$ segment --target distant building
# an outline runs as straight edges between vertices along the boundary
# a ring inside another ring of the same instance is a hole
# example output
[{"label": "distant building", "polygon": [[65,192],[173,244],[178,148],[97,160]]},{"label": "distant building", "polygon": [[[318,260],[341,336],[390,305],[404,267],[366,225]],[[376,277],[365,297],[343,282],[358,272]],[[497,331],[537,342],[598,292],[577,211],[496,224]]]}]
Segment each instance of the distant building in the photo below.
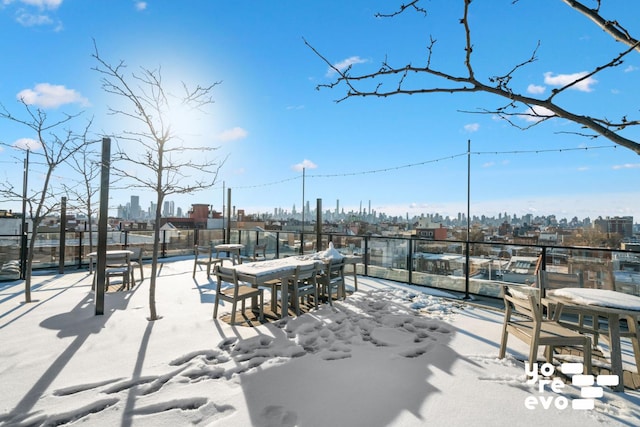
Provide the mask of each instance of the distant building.
[{"label": "distant building", "polygon": [[633,216],[616,217],[611,218],[607,216],[604,220],[601,217],[593,221],[593,227],[604,233],[611,234],[615,233],[620,235],[624,238],[631,238],[633,235]]},{"label": "distant building", "polygon": [[421,238],[431,239],[438,240],[446,240],[448,233],[448,229],[442,226],[442,224],[438,225],[432,224],[432,227],[424,228],[416,228],[416,234],[415,232],[416,237]]}]

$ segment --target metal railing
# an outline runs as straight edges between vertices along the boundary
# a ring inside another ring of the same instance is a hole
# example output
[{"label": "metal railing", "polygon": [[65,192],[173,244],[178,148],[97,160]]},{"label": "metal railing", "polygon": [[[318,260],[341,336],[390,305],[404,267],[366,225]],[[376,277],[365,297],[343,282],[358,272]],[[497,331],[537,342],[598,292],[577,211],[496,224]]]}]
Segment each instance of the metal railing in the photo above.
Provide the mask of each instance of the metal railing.
[{"label": "metal railing", "polygon": [[[457,241],[399,237],[357,236],[334,233],[306,233],[286,231],[243,230],[233,229],[227,234],[225,229],[164,230],[161,234],[160,258],[191,255],[195,244],[239,243],[244,245],[243,256],[251,256],[255,244],[267,244],[266,257],[278,258],[326,249],[331,242],[336,249],[345,254],[357,254],[362,256],[362,262],[356,265],[357,274],[462,293],[498,297],[504,283],[534,284],[536,280],[535,272],[537,268],[552,271],[582,274],[585,286],[610,289],[640,296],[640,253],[615,249]],[[34,269],[55,268],[61,269],[86,268],[89,262],[87,254],[96,249],[90,245],[89,232],[66,232],[64,245],[60,243],[60,233],[38,233],[34,256]],[[108,249],[143,248],[143,258],[150,260],[153,246],[153,231],[108,231]],[[0,267],[14,265],[21,259],[21,236],[0,236]],[[11,274],[3,274],[4,268],[0,272],[0,279],[15,279],[15,269],[11,269]],[[97,244],[97,232],[93,232],[93,242]],[[61,247],[64,251],[62,266],[60,254]]]}]

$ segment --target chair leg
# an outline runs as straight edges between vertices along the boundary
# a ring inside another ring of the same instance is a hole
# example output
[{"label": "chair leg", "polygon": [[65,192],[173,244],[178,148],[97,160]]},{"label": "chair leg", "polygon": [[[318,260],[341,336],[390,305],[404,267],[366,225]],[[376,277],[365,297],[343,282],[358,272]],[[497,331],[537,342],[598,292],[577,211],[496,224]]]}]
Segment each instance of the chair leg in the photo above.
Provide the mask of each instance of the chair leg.
[{"label": "chair leg", "polygon": [[216,300],[215,302],[213,316],[214,320],[217,319],[217,315],[219,303],[219,299],[216,295]]},{"label": "chair leg", "polygon": [[592,372],[592,349],[591,351],[592,345],[591,340],[589,337],[585,337],[584,350],[583,354],[584,358],[584,362],[585,374],[589,376]]},{"label": "chair leg", "polygon": [[503,328],[498,358],[503,360],[506,354],[506,350],[508,338],[508,333],[505,326]]},{"label": "chair leg", "polygon": [[235,325],[235,318],[236,314],[237,302],[238,301],[234,300],[232,306],[231,319],[230,323],[231,325]]}]

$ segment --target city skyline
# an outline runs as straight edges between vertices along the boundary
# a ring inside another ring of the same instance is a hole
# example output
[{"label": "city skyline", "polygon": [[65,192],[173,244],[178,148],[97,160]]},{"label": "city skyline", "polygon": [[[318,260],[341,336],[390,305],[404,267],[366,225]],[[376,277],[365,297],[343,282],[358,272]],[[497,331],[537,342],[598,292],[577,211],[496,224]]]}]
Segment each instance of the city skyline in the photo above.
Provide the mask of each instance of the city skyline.
[{"label": "city skyline", "polygon": [[[329,214],[338,216],[361,215],[365,217],[371,216],[389,218],[413,219],[423,217],[431,217],[454,221],[466,218],[467,212],[462,210],[452,214],[445,214],[441,212],[435,212],[425,211],[410,215],[406,213],[402,215],[396,215],[374,209],[372,204],[368,203],[360,205],[354,210],[341,205],[338,199],[333,205],[328,205],[325,201],[321,201],[323,214]],[[533,219],[542,218],[554,218],[559,222],[565,221],[570,222],[575,218],[580,222],[586,221],[591,222],[600,218],[606,219],[611,218],[632,217],[634,224],[640,223],[637,218],[632,215],[607,215],[597,214],[593,216],[580,217],[576,215],[572,216],[560,215],[552,212],[545,214],[531,212],[522,214],[507,211],[503,211],[493,215],[470,212],[470,218],[485,218],[489,220],[494,220],[508,217],[521,219],[529,217]],[[297,206],[287,207],[273,207],[269,210],[259,211],[249,211],[242,207],[232,206],[232,216],[236,216],[241,209],[245,215],[270,219],[299,218],[302,210]],[[165,207],[169,204],[174,206],[177,215],[167,215],[164,208],[161,216],[166,217],[176,216],[181,217],[188,217],[191,206],[187,207],[178,206],[172,201],[165,201]],[[140,219],[153,219],[155,206],[152,200],[146,209],[141,205],[137,207],[145,215],[139,215]],[[307,202],[305,212],[311,215],[304,220],[308,221],[315,221],[316,203]],[[131,201],[124,204],[118,204],[117,213],[128,212],[131,208]],[[206,204],[213,210],[226,216],[228,211],[223,212],[214,205]],[[129,219],[126,215],[115,214],[110,216]],[[204,203],[192,203],[197,206]]]},{"label": "city skyline", "polygon": [[[380,19],[375,12],[390,12],[396,3],[361,1],[266,3],[192,1],[187,8],[171,2],[135,1],[111,3],[17,0],[0,5],[0,43],[6,58],[22,58],[19,74],[11,60],[0,63],[0,103],[12,113],[24,113],[16,99],[21,97],[52,116],[83,111],[82,119],[94,118],[96,139],[123,131],[107,110],[115,101],[102,91],[92,56],[94,40],[102,55],[111,62],[124,61],[132,72],[142,67],[161,70],[169,88],[174,89],[182,81],[190,85],[220,83],[212,93],[214,103],[203,118],[173,116],[185,143],[218,148],[219,160],[226,159],[214,188],[195,194],[168,198],[186,211],[192,203],[205,203],[221,209],[227,188],[232,188],[231,204],[250,213],[297,206],[320,199],[329,207],[339,199],[346,210],[357,210],[361,203],[394,217],[431,212],[452,216],[466,211],[469,195],[471,215],[524,214],[587,217],[640,216],[639,156],[606,140],[585,138],[576,127],[563,120],[551,120],[524,131],[488,114],[473,114],[501,103],[488,95],[399,96],[382,99],[352,99],[336,103],[345,93],[316,87],[333,81],[332,70],[304,43],[304,39],[339,68],[351,65],[355,72],[375,71],[386,58],[396,64],[411,60],[422,64],[430,34],[439,39],[433,63],[444,70],[464,66],[459,21],[463,2],[428,2],[429,15]],[[513,85],[523,92],[551,94],[558,82],[601,64],[622,48],[609,36],[560,1],[546,3],[501,1],[489,4],[473,2],[469,19],[474,37],[474,53],[480,74],[503,73],[530,57],[537,45],[536,60],[513,74]],[[580,114],[617,118],[638,113],[637,84],[640,56],[631,54],[620,67],[614,67],[561,94],[564,108]],[[10,147],[23,146],[35,137],[28,129],[3,120],[0,138],[0,178],[21,189],[24,152]],[[626,21],[640,11],[637,1],[603,3],[601,13],[609,19],[617,19],[633,34],[640,34],[638,20]],[[111,209],[127,201],[132,190],[123,183],[110,189]],[[29,186],[36,189],[44,170],[34,154],[29,170]],[[68,168],[60,168],[54,175],[55,185],[75,179]],[[155,201],[155,194],[138,192],[143,207]],[[639,131],[631,127],[622,131],[627,138],[640,140]],[[3,203],[0,209],[21,210],[20,200]],[[540,24],[551,17],[558,23],[550,30]],[[513,116],[517,125],[529,126],[524,117]]]}]

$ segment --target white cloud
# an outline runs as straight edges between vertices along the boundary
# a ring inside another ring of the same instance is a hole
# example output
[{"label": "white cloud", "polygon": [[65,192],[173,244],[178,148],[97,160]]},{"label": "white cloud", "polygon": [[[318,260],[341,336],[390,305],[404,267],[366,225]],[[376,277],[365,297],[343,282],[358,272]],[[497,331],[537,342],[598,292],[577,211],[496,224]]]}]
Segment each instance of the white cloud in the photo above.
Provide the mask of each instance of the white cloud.
[{"label": "white cloud", "polygon": [[636,163],[634,164],[630,163],[626,163],[626,164],[619,165],[615,165],[611,168],[615,170],[626,169],[635,169],[640,168],[640,163]]},{"label": "white cloud", "polygon": [[479,129],[480,125],[477,123],[471,123],[465,125],[464,128],[465,131],[470,133],[473,132],[477,132]]},{"label": "white cloud", "polygon": [[483,164],[482,167],[485,168],[491,167],[495,166],[495,162],[487,162]]},{"label": "white cloud", "polygon": [[304,169],[316,169],[317,165],[311,161],[307,159],[305,159],[300,163],[296,164],[292,166],[292,169],[296,171],[300,172]]},{"label": "white cloud", "polygon": [[543,94],[547,87],[538,85],[533,84],[529,84],[527,88],[527,92],[533,94]]},{"label": "white cloud", "polygon": [[136,0],[135,5],[136,10],[141,11],[145,10],[147,7],[147,2],[141,1],[137,1]]},{"label": "white cloud", "polygon": [[56,9],[62,4],[63,0],[19,0],[23,3],[30,6],[35,6],[41,9],[49,9],[51,10]]},{"label": "white cloud", "polygon": [[630,72],[632,72],[638,70],[638,67],[632,65],[628,65],[624,70],[625,73]]},{"label": "white cloud", "polygon": [[248,136],[248,132],[244,129],[240,127],[234,127],[234,128],[226,130],[217,135],[217,139],[224,141],[231,141],[243,139]]},{"label": "white cloud", "polygon": [[532,106],[524,113],[520,117],[526,121],[531,122],[537,122],[547,117],[553,117],[555,114],[550,110],[546,108],[539,106]]},{"label": "white cloud", "polygon": [[56,108],[65,104],[77,103],[84,106],[90,105],[88,100],[79,93],[72,89],[68,89],[62,85],[54,85],[47,83],[39,83],[32,89],[27,89],[23,90],[16,95],[17,99],[22,100],[29,105],[34,105],[45,108]]},{"label": "white cloud", "polygon": [[365,63],[368,61],[357,56],[353,56],[333,64],[333,68],[330,67],[327,72],[327,76],[330,76],[336,73],[335,69],[342,71],[354,64]]},{"label": "white cloud", "polygon": [[[559,74],[555,75],[551,72],[546,72],[544,75],[544,82],[549,85],[561,87],[569,84],[583,77],[588,73],[582,72],[570,74]],[[589,92],[593,91],[592,86],[598,82],[593,77],[589,77],[570,87],[573,89],[585,92]]]},{"label": "white cloud", "polygon": [[46,15],[37,15],[26,13],[20,13],[16,18],[17,22],[26,27],[38,26],[43,25],[49,25],[53,23],[50,17]]},{"label": "white cloud", "polygon": [[34,151],[42,147],[39,141],[29,138],[22,138],[17,140],[13,143],[14,148],[15,147],[20,149]]}]

